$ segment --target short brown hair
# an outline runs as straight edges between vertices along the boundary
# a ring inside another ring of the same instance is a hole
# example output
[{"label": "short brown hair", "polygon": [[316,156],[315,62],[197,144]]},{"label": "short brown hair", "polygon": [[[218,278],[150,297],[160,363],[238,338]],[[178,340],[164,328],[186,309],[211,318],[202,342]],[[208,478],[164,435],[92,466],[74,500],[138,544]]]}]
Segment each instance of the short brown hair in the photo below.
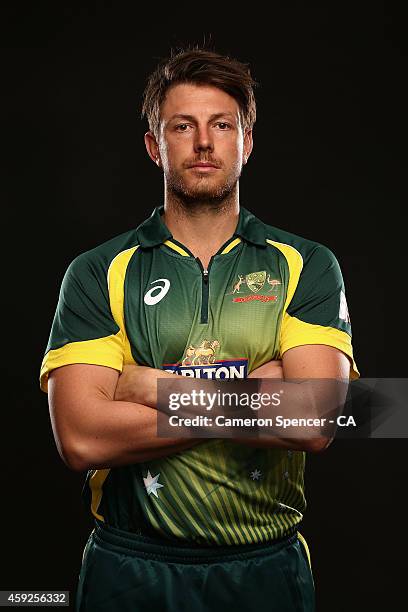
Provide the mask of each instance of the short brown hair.
[{"label": "short brown hair", "polygon": [[204,48],[194,47],[185,50],[181,50],[160,62],[155,70],[149,77],[143,96],[142,117],[146,116],[149,124],[149,128],[157,138],[159,133],[160,117],[160,109],[166,95],[167,90],[173,85],[181,83],[189,83],[201,85],[212,85],[222,90],[233,97],[239,103],[242,124],[245,129],[252,128],[256,120],[256,104],[253,89],[257,84],[251,76],[248,64],[242,63],[237,60]]}]

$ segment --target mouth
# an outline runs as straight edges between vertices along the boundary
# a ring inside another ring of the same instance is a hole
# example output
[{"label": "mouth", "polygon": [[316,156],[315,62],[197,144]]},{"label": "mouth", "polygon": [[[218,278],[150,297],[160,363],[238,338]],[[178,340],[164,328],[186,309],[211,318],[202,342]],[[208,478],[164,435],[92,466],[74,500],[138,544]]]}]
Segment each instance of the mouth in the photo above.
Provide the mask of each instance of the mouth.
[{"label": "mouth", "polygon": [[194,170],[204,171],[208,172],[216,170],[220,168],[214,164],[205,162],[199,162],[188,167],[191,169],[196,169]]},{"label": "mouth", "polygon": [[213,162],[202,160],[204,161],[199,161],[192,164],[188,167],[210,167],[219,168],[219,166]]}]

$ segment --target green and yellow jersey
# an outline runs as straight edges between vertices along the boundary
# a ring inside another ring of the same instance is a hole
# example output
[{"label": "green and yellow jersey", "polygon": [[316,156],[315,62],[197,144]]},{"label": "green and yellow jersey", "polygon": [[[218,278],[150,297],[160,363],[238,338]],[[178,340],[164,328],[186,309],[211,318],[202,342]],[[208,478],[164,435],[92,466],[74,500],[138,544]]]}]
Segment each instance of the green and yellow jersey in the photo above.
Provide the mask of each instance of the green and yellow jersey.
[{"label": "green and yellow jersey", "polygon": [[[121,371],[125,364],[137,364],[165,369],[183,376],[221,379],[244,378],[255,368],[273,359],[280,359],[289,348],[306,344],[323,344],[336,347],[349,357],[351,378],[359,377],[351,346],[351,329],[341,271],[334,255],[324,246],[263,223],[243,207],[235,233],[212,258],[206,271],[187,248],[175,240],[160,218],[164,207],[157,207],[149,218],[136,229],[123,234],[77,257],[68,268],[62,284],[59,301],[41,370],[41,388],[46,391],[49,371],[67,364],[78,363],[102,365]],[[215,545],[254,543],[276,539],[293,531],[301,520],[306,506],[304,494],[304,472],[305,452],[274,449],[259,449],[233,443],[227,439],[209,439],[188,450],[143,463],[88,472],[84,494],[94,516],[112,526],[128,531]]]}]

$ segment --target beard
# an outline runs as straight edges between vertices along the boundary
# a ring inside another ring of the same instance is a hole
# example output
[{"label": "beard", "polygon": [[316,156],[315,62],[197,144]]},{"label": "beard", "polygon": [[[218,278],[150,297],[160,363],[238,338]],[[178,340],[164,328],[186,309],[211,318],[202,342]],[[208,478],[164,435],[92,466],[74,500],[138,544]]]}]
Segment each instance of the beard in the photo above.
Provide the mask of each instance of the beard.
[{"label": "beard", "polygon": [[169,170],[165,173],[166,185],[168,191],[182,206],[190,211],[204,206],[214,209],[221,209],[223,204],[226,204],[231,197],[236,191],[238,181],[242,172],[242,164],[237,164],[223,181],[212,185],[212,178],[205,175],[197,178],[193,185],[188,185],[184,179],[182,173],[176,170]]}]

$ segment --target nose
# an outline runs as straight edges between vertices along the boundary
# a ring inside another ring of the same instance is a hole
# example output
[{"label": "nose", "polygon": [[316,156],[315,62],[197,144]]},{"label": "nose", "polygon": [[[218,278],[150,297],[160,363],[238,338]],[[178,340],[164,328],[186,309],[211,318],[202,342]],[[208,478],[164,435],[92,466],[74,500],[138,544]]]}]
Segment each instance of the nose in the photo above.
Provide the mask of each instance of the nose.
[{"label": "nose", "polygon": [[195,137],[194,148],[196,152],[205,151],[207,150],[212,151],[214,150],[213,138],[209,127],[207,126],[198,126],[196,132]]}]

